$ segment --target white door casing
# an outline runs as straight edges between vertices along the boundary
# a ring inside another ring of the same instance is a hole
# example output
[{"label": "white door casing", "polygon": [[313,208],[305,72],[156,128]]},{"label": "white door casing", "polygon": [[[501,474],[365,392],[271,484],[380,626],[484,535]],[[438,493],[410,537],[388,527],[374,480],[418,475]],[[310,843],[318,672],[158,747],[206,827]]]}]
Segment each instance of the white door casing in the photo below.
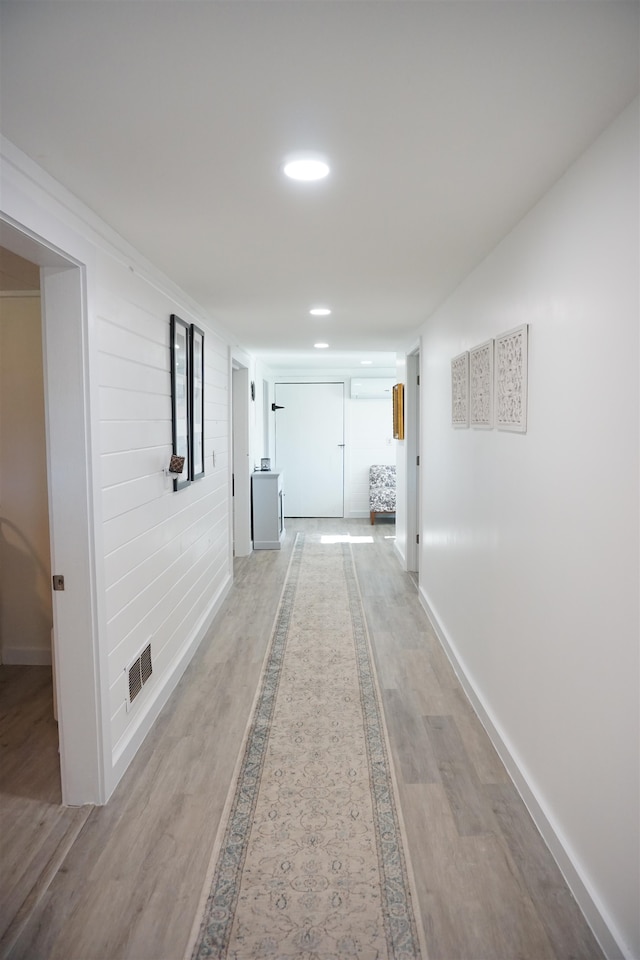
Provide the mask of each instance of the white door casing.
[{"label": "white door casing", "polygon": [[419,572],[420,549],[417,539],[420,533],[421,464],[419,466],[420,450],[420,354],[419,349],[407,356],[407,387],[405,393],[406,411],[405,415],[406,457],[406,510],[407,524],[406,569],[413,572]]},{"label": "white door casing", "polygon": [[249,368],[240,365],[234,358],[232,368],[232,445],[233,497],[233,545],[235,557],[248,556],[252,551],[251,510],[251,476],[249,428]]},{"label": "white door casing", "polygon": [[84,337],[74,335],[72,317],[81,318],[83,313],[81,269],[44,268],[42,274],[45,381],[52,573],[64,576],[64,591],[53,591],[54,643],[63,802],[74,805],[104,800],[102,741],[100,731],[95,564],[93,508],[89,475],[90,454],[84,391]]}]

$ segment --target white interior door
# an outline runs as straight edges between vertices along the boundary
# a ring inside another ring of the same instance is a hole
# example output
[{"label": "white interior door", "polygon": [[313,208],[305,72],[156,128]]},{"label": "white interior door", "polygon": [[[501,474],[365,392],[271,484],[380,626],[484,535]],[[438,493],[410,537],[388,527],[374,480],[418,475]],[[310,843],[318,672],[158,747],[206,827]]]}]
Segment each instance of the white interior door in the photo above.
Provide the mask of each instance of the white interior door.
[{"label": "white interior door", "polygon": [[275,404],[283,409],[275,410],[275,466],[284,473],[284,514],[289,517],[344,517],[344,383],[275,383]]}]

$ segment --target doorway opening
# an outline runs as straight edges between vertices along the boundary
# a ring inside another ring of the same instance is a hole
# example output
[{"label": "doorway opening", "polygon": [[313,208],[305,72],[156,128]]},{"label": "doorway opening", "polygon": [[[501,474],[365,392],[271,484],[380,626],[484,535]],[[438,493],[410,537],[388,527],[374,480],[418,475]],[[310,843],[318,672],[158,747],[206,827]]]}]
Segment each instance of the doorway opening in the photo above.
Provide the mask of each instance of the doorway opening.
[{"label": "doorway opening", "polygon": [[[32,799],[61,804],[61,792],[56,693],[52,675],[53,611],[51,593],[51,574],[41,309],[40,266],[0,247],[0,697],[6,726],[3,747],[3,790],[18,794],[25,789]],[[25,760],[32,774],[24,781]]]},{"label": "doorway opening", "polygon": [[[52,657],[57,708],[61,803],[72,806],[103,802],[106,796],[103,734],[104,722],[98,661],[98,627],[94,544],[93,485],[87,379],[88,360],[87,327],[88,308],[83,266],[22,226],[3,218],[0,222],[0,248],[29,262],[38,272],[41,298],[40,348],[42,352],[46,481],[48,508],[49,562],[45,566],[52,625]],[[16,479],[26,488],[31,478],[22,472]],[[53,592],[50,576],[55,575],[61,588]]]}]

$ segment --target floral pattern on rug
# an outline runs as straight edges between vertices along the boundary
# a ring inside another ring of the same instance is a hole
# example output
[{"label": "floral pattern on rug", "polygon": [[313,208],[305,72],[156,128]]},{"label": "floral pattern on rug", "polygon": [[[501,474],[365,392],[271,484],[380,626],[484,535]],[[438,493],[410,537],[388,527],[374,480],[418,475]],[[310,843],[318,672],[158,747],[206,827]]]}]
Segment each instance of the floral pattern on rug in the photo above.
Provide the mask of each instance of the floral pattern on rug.
[{"label": "floral pattern on rug", "polygon": [[192,958],[339,960],[414,960],[421,957],[387,749],[385,731],[352,555],[348,543],[324,544],[298,535],[230,808]]}]

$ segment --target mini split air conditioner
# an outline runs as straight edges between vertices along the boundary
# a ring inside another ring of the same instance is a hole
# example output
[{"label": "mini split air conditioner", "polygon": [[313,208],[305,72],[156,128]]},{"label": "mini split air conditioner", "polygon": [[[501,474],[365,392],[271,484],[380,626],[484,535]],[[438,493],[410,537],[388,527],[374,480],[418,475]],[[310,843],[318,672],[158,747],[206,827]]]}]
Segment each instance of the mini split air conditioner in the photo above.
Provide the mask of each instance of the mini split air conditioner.
[{"label": "mini split air conditioner", "polygon": [[350,385],[350,393],[351,399],[385,399],[392,400],[392,388],[394,384],[394,380],[390,378],[378,378],[352,377]]}]

